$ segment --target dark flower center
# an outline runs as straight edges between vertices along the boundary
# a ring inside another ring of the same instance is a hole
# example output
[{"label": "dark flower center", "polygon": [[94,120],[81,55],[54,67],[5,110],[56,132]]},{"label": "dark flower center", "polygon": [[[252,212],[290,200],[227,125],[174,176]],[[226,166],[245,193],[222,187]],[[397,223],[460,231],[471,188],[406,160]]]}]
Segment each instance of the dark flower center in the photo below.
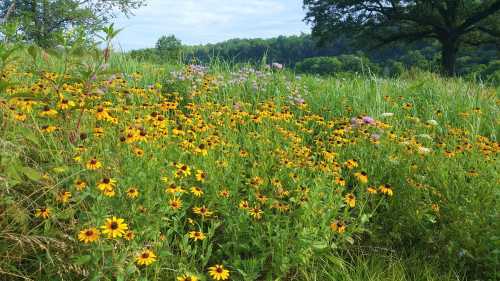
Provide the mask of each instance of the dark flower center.
[{"label": "dark flower center", "polygon": [[118,223],[117,222],[113,222],[110,224],[110,228],[113,230],[119,229],[118,228]]}]

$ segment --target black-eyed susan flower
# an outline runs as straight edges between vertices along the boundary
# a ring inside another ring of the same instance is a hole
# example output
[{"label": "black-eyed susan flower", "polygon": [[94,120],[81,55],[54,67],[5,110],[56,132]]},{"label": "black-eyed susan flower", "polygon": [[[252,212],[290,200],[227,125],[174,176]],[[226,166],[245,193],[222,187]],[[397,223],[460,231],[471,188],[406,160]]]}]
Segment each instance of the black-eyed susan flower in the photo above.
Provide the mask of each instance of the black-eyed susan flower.
[{"label": "black-eyed susan flower", "polygon": [[86,168],[90,170],[94,170],[98,169],[102,167],[102,163],[99,161],[94,157],[95,158],[90,159],[86,164]]},{"label": "black-eyed susan flower", "polygon": [[360,183],[365,184],[368,182],[368,176],[366,172],[362,171],[360,172],[358,172],[354,173],[354,175]]},{"label": "black-eyed susan flower", "polygon": [[173,197],[175,198],[170,199],[169,201],[169,205],[172,209],[176,210],[181,208],[182,206],[182,200],[179,198]]},{"label": "black-eyed susan flower", "polygon": [[189,238],[194,239],[192,240],[196,241],[200,240],[201,241],[205,239],[206,237],[204,233],[200,231],[190,231],[189,234]]},{"label": "black-eyed susan flower", "polygon": [[72,196],[71,192],[67,191],[63,191],[59,193],[57,198],[59,202],[63,203],[64,204],[68,203],[70,199]]},{"label": "black-eyed susan flower", "polygon": [[155,262],[157,257],[153,251],[149,249],[145,249],[138,253],[138,254],[136,257],[136,263],[140,266],[148,266]]},{"label": "black-eyed susan flower", "polygon": [[221,197],[226,198],[228,198],[230,196],[230,192],[226,189],[222,189],[224,190],[219,191],[218,195]]},{"label": "black-eyed susan flower", "polygon": [[330,228],[334,231],[340,234],[344,233],[346,229],[346,226],[344,222],[337,220],[335,221],[334,221],[330,224]]},{"label": "black-eyed susan flower", "polygon": [[352,169],[358,167],[359,165],[358,161],[354,159],[351,159],[347,160],[344,164],[348,169]]},{"label": "black-eyed susan flower", "polygon": [[116,183],[117,181],[111,178],[103,178],[97,185],[97,186],[101,191],[105,191],[107,188],[109,191],[110,187],[113,190],[116,185]]},{"label": "black-eyed susan flower", "polygon": [[133,153],[137,156],[142,157],[144,154],[144,150],[140,149],[142,148],[135,147],[133,150]]},{"label": "black-eyed susan flower", "polygon": [[128,189],[126,193],[128,198],[134,199],[138,197],[139,196],[139,192],[137,188],[133,187],[132,187]]},{"label": "black-eyed susan flower", "polygon": [[39,208],[35,210],[35,216],[38,217],[45,219],[48,219],[50,216],[52,212],[53,211],[49,208],[45,207],[43,208]]},{"label": "black-eyed susan flower", "polygon": [[262,218],[263,211],[257,206],[255,207],[253,207],[248,210],[249,213],[254,219],[258,220]]},{"label": "black-eyed susan flower", "polygon": [[206,178],[207,178],[207,174],[203,171],[201,170],[197,170],[196,173],[196,180],[200,182],[205,182]]},{"label": "black-eyed susan flower", "polygon": [[202,189],[200,187],[192,186],[190,190],[193,195],[197,197],[201,197],[204,193]]},{"label": "black-eyed susan flower", "polygon": [[377,189],[375,187],[371,186],[370,185],[367,189],[367,192],[370,194],[377,194]]},{"label": "black-eyed susan flower", "polygon": [[103,234],[107,234],[109,238],[119,238],[123,236],[128,228],[128,224],[124,223],[124,219],[113,216],[112,218],[107,218],[104,225],[102,227],[101,225],[102,232]]},{"label": "black-eyed susan flower", "polygon": [[123,236],[125,240],[129,241],[134,239],[135,237],[135,233],[133,231],[129,230],[127,230],[124,235],[125,236]]},{"label": "black-eyed susan flower", "polygon": [[184,274],[182,275],[177,277],[177,281],[197,281],[200,279],[194,275],[188,274]]},{"label": "black-eyed susan flower", "polygon": [[383,184],[381,185],[380,185],[379,189],[380,193],[381,193],[388,196],[393,196],[393,190],[391,186],[392,185],[387,184]]},{"label": "black-eyed susan flower", "polygon": [[89,229],[84,229],[80,231],[78,235],[78,239],[86,244],[88,244],[94,242],[98,240],[100,236],[100,232],[98,229],[94,228],[87,228]]},{"label": "black-eyed susan flower", "polygon": [[346,184],[346,180],[344,178],[340,177],[336,177],[335,179],[335,183],[339,185],[340,186],[345,186]]},{"label": "black-eyed susan flower", "polygon": [[111,186],[106,186],[104,190],[102,190],[102,192],[105,196],[110,197],[114,197],[116,195],[115,188]]},{"label": "black-eyed susan flower", "polygon": [[195,214],[199,215],[204,218],[207,217],[209,217],[214,213],[207,208],[208,207],[203,206],[201,207],[193,207],[192,210]]},{"label": "black-eyed susan flower", "polygon": [[345,202],[349,207],[354,208],[356,203],[356,198],[354,194],[350,193],[346,195],[344,199]]},{"label": "black-eyed susan flower", "polygon": [[240,200],[239,207],[239,208],[244,209],[248,209],[250,206],[248,201],[244,200],[242,200],[241,202]]},{"label": "black-eyed susan flower", "polygon": [[208,272],[211,278],[215,280],[226,280],[229,278],[230,274],[229,270],[225,269],[223,265],[215,265],[211,267],[209,267]]},{"label": "black-eyed susan flower", "polygon": [[78,180],[75,180],[74,184],[77,190],[80,191],[84,190],[87,186],[87,183],[84,181],[80,179],[76,179]]},{"label": "black-eyed susan flower", "polygon": [[43,125],[40,129],[42,132],[47,133],[51,133],[57,130],[57,127],[56,126],[48,125]]},{"label": "black-eyed susan flower", "polygon": [[53,117],[57,116],[58,112],[55,110],[49,107],[50,106],[45,106],[39,114],[40,116],[45,117]]}]

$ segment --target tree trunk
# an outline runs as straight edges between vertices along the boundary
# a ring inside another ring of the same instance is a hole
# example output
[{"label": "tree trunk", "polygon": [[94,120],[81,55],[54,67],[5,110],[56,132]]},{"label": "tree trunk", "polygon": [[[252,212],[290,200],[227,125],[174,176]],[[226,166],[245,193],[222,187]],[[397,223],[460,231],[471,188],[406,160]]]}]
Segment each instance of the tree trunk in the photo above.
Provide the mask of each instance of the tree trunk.
[{"label": "tree trunk", "polygon": [[456,66],[457,54],[459,45],[458,40],[454,39],[447,38],[447,39],[441,41],[442,46],[441,55],[442,55],[441,60],[443,74],[447,75],[448,76],[452,76],[456,75]]}]

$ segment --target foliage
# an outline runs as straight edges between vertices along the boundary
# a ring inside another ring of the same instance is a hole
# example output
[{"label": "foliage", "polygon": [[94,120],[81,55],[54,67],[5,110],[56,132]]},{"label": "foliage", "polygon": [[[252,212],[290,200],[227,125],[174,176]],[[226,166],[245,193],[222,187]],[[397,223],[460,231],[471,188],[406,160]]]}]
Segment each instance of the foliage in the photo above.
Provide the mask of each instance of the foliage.
[{"label": "foliage", "polygon": [[163,36],[159,38],[155,46],[157,53],[161,59],[167,62],[174,62],[179,61],[181,55],[181,51],[182,45],[181,41],[173,35],[169,36]]},{"label": "foliage", "polygon": [[14,2],[15,4],[14,9],[9,19],[20,23],[18,30],[27,41],[34,42],[40,46],[47,47],[52,47],[62,43],[61,40],[63,32],[73,29],[88,35],[92,35],[103,27],[114,16],[116,12],[121,12],[127,14],[144,4],[144,0],[35,0],[7,0],[0,2],[0,15],[4,15]]},{"label": "foliage", "polygon": [[[450,75],[456,73],[456,59],[457,53],[462,46],[467,44],[476,45],[487,43],[497,43],[500,38],[500,2],[495,0],[482,1],[462,0],[440,1],[381,1],[377,0],[361,1],[304,0],[304,5],[308,10],[306,20],[313,25],[313,36],[317,37],[324,41],[332,40],[340,34],[351,33],[358,34],[360,38],[373,38],[377,44],[387,44],[395,41],[406,40],[410,42],[424,38],[436,39],[441,45],[441,61],[443,72]],[[359,39],[360,43],[367,41]]]},{"label": "foliage", "polygon": [[309,58],[297,64],[296,69],[300,72],[316,74],[330,74],[342,72],[357,73],[361,73],[378,72],[377,66],[371,63],[369,59],[363,56],[349,55],[342,55],[337,57],[317,57]]},{"label": "foliage", "polygon": [[[0,252],[7,257],[0,262],[1,274],[44,280],[64,279],[135,280],[172,280],[185,274],[207,279],[212,265],[223,265],[232,280],[286,279],[397,280],[443,280],[451,268],[470,278],[495,279],[498,263],[498,192],[490,186],[499,180],[495,170],[498,153],[498,99],[497,90],[453,79],[447,80],[421,74],[403,79],[384,79],[356,77],[322,78],[304,75],[298,78],[291,72],[244,67],[187,65],[177,68],[140,63],[112,54],[110,42],[117,32],[112,26],[104,31],[105,50],[82,53],[78,44],[66,46],[59,52],[47,52],[30,46],[29,53],[5,62],[2,79],[10,84],[0,92],[2,116],[0,178],[2,184]],[[384,270],[379,263],[362,260],[364,249],[382,247],[388,251],[420,253],[437,257],[426,261],[420,271],[389,257],[395,263]],[[339,55],[340,68],[359,70],[359,57]],[[113,216],[125,219],[114,235],[107,236]],[[140,260],[144,252],[152,259]]]}]

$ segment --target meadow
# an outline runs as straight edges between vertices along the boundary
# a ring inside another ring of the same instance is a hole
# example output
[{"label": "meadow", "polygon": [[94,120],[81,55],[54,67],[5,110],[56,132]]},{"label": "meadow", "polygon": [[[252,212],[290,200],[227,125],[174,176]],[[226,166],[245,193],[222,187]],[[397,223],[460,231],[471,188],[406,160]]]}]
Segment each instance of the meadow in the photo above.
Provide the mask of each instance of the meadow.
[{"label": "meadow", "polygon": [[206,66],[191,64],[164,65],[140,62],[125,55],[68,49],[49,53],[34,47],[12,51],[7,44],[0,49],[0,187],[0,280],[10,280],[432,280],[498,280],[500,260],[499,175],[499,91],[495,87],[454,78],[445,79],[430,73],[409,72],[397,78],[379,78],[368,73],[322,77],[296,74],[289,70],[260,66],[233,66],[218,61]]}]

